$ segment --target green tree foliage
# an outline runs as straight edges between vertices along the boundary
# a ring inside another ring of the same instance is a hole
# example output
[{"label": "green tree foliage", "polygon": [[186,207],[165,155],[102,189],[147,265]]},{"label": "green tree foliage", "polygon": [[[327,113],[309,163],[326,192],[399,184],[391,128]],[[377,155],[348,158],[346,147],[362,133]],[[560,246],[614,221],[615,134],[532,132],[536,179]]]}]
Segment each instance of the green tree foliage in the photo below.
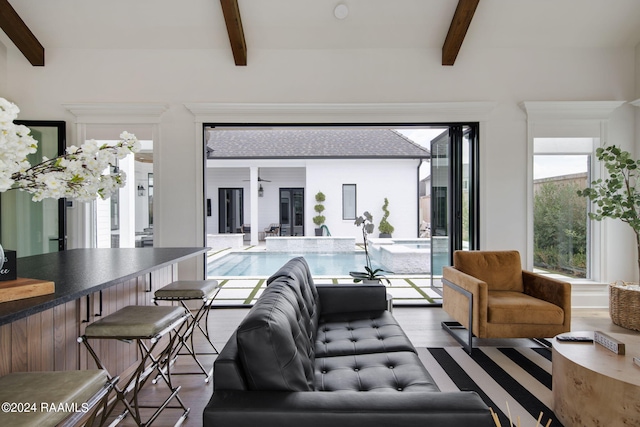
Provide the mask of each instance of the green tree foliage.
[{"label": "green tree foliage", "polygon": [[585,187],[575,183],[560,183],[549,182],[541,184],[534,197],[534,266],[578,277],[586,277],[587,209],[586,200],[578,195],[578,191]]},{"label": "green tree foliage", "polygon": [[587,197],[593,202],[595,207],[594,212],[589,214],[589,218],[600,221],[606,218],[619,219],[630,226],[635,233],[637,249],[636,253],[639,271],[640,269],[640,186],[639,178],[640,168],[640,160],[634,160],[629,153],[614,145],[596,149],[596,158],[603,163],[608,173],[608,178],[593,181],[591,187],[578,192],[579,196]]}]

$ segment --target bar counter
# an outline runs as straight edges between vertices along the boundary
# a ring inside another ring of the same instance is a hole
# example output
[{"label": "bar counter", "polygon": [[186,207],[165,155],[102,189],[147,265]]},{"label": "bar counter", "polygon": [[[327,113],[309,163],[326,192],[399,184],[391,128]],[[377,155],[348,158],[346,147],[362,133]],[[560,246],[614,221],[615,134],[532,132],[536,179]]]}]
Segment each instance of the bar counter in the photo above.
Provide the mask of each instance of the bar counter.
[{"label": "bar counter", "polygon": [[[198,247],[177,248],[76,249],[60,252],[26,257],[17,259],[17,277],[54,281],[55,293],[47,295],[0,303],[0,375],[17,371],[85,369],[92,367],[76,342],[77,337],[82,334],[86,325],[127,305],[149,305],[153,303],[153,292],[178,278],[178,262],[204,254],[208,248]],[[128,347],[114,351],[113,360],[123,360],[122,351],[130,352]],[[135,349],[127,359],[136,358]]]}]

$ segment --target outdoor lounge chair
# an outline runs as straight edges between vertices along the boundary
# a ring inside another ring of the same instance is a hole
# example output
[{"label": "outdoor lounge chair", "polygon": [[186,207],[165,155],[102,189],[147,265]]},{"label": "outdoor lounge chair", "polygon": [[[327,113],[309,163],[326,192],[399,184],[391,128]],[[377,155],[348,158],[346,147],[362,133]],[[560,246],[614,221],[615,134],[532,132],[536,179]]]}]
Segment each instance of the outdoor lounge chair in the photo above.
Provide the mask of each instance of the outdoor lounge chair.
[{"label": "outdoor lounge chair", "polygon": [[276,223],[271,223],[269,226],[264,229],[265,235],[266,236],[279,236],[280,232],[280,224]]}]

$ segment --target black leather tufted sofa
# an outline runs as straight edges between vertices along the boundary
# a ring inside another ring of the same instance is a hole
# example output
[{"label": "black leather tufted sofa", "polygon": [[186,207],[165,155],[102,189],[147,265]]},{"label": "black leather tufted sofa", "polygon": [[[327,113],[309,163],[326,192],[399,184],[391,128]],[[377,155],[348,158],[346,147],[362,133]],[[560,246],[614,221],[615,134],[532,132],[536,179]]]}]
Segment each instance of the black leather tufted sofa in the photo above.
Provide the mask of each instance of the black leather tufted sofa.
[{"label": "black leather tufted sofa", "polygon": [[395,319],[386,308],[386,289],[383,285],[339,284],[314,285],[305,258],[293,258],[267,281],[267,287],[220,353],[214,364],[214,393],[204,411],[203,426],[222,427],[277,427],[427,426],[438,427],[461,426],[488,427],[494,425],[488,408],[476,393],[468,392],[440,392],[418,357],[415,349]]}]

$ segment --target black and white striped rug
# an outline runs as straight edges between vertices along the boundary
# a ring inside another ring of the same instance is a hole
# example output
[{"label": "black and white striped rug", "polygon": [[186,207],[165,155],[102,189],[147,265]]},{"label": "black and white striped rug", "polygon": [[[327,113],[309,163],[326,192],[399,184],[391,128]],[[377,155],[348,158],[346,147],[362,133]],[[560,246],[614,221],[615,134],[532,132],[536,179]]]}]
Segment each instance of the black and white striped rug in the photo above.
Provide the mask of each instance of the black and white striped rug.
[{"label": "black and white striped rug", "polygon": [[509,426],[509,412],[514,425],[518,425],[517,420],[519,416],[521,427],[535,426],[541,412],[543,413],[540,424],[545,427],[550,419],[552,427],[563,427],[552,412],[552,385],[551,350],[547,348],[516,347],[512,348],[490,347],[475,347],[471,356],[458,346],[444,348],[420,348],[417,352],[441,391],[473,390],[477,392],[489,407],[498,414],[502,426]]}]

